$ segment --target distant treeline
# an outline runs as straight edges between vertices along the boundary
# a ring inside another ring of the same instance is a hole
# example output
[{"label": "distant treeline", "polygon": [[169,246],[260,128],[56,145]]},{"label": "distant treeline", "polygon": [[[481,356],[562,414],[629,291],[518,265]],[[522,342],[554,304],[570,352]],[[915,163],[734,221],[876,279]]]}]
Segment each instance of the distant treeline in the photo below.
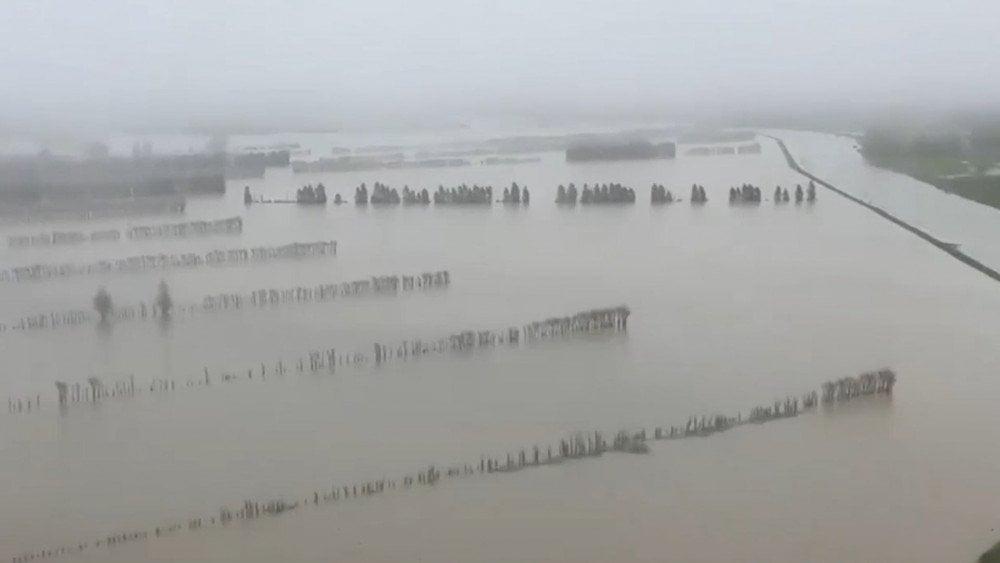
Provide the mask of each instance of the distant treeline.
[{"label": "distant treeline", "polygon": [[566,158],[567,162],[614,160],[672,158],[676,156],[676,145],[671,142],[656,144],[646,141],[632,141],[630,142],[595,142],[571,147],[566,150]]}]

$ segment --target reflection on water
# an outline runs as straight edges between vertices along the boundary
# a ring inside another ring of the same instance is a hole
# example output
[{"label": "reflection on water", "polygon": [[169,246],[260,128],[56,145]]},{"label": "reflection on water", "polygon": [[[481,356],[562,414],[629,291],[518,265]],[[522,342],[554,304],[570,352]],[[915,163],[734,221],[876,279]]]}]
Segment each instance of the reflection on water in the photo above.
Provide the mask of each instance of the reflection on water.
[{"label": "reflection on water", "polygon": [[[189,201],[187,218],[244,217],[240,246],[279,245],[298,240],[339,240],[337,258],[4,285],[0,295],[0,321],[43,310],[87,308],[99,284],[121,303],[152,300],[163,276],[177,302],[194,301],[207,294],[333,282],[389,273],[450,270],[449,291],[351,299],[300,307],[231,311],[185,319],[166,329],[153,322],[0,334],[3,395],[40,394],[54,404],[55,380],[83,380],[92,375],[176,378],[334,346],[347,349],[423,334],[433,336],[476,327],[499,327],[609,303],[628,303],[633,312],[627,338],[577,340],[328,375],[304,374],[260,385],[214,386],[204,392],[156,396],[2,419],[0,433],[0,555],[98,535],[136,521],[141,527],[209,512],[244,498],[281,497],[339,482],[395,475],[426,464],[460,461],[582,430],[668,424],[693,412],[732,412],[873,367],[893,366],[903,382],[891,403],[867,399],[826,414],[737,430],[708,440],[655,444],[651,456],[610,458],[329,507],[79,557],[103,561],[170,560],[439,560],[444,561],[609,560],[902,561],[971,560],[995,539],[999,453],[987,446],[1000,417],[994,405],[999,300],[994,283],[918,239],[822,189],[814,206],[727,206],[728,187],[749,182],[770,191],[801,182],[769,140],[760,155],[678,158],[672,161],[567,165],[559,154],[544,154],[541,162],[451,169],[293,175],[283,170],[230,186],[225,198]],[[530,208],[387,208],[242,206],[242,186],[275,199],[322,180],[331,196],[377,180],[401,189],[472,183],[530,186]],[[218,244],[211,238],[4,250],[3,263],[80,262],[147,252],[206,252]],[[835,184],[855,173],[846,190],[869,181],[871,172],[849,158],[849,140],[804,134],[788,141],[802,165]],[[638,190],[635,206],[562,208],[553,204],[558,183],[620,182]],[[685,195],[692,182],[706,186],[708,204],[649,207],[647,189],[654,181]],[[126,229],[129,221],[98,221],[85,228]],[[834,159],[826,171],[820,167],[828,146]],[[2,225],[0,239],[17,229]]]}]

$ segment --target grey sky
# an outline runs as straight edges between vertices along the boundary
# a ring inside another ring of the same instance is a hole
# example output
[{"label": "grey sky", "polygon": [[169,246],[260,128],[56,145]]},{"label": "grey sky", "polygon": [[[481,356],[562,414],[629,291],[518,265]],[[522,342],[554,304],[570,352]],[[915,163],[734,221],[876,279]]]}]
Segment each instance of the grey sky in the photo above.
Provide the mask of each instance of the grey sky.
[{"label": "grey sky", "polygon": [[360,0],[257,0],[4,0],[0,31],[5,46],[0,52],[0,118],[11,120],[47,119],[86,123],[192,122],[203,118],[316,115],[337,119],[361,115],[456,112],[562,107],[582,109],[758,107],[787,104],[987,103],[1000,99],[1000,1],[846,0],[817,1],[767,0],[576,0]]}]

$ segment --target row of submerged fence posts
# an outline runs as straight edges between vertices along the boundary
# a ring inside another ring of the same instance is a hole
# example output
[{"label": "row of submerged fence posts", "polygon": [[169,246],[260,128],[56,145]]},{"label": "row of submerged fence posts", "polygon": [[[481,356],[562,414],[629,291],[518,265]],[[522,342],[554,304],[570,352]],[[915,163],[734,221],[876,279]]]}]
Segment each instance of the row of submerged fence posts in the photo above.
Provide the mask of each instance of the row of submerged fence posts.
[{"label": "row of submerged fence posts", "polygon": [[[137,392],[134,375],[130,374],[127,379],[116,380],[107,385],[99,377],[89,377],[86,384],[76,383],[72,384],[62,381],[55,381],[58,405],[64,407],[71,404],[87,402],[92,403],[108,398],[134,397]],[[29,398],[25,400],[19,399],[8,399],[9,412],[32,412],[32,402]],[[34,410],[40,410],[40,394],[34,398]]]},{"label": "row of submerged fence posts", "polygon": [[40,409],[40,394],[37,394],[33,397],[27,396],[12,398],[8,398],[8,412],[13,414],[27,412],[32,412],[33,408],[36,411]]},{"label": "row of submerged fence posts", "polygon": [[740,412],[734,417],[722,415],[696,416],[689,417],[685,426],[656,427],[653,437],[658,440],[706,436],[746,424],[757,424],[794,417],[804,413],[813,411],[821,404],[831,406],[837,403],[845,403],[861,397],[878,394],[891,395],[896,381],[896,374],[892,369],[884,368],[876,371],[864,373],[856,377],[847,377],[821,384],[822,396],[814,390],[799,397],[790,396],[767,405],[756,406],[751,408],[745,418]]},{"label": "row of submerged fence posts", "polygon": [[89,377],[85,386],[79,383],[71,385],[62,381],[55,381],[58,395],[58,405],[63,406],[74,403],[87,402],[95,402],[105,398],[134,397],[137,393],[134,374],[130,374],[127,379],[111,381],[110,386],[97,377]]},{"label": "row of submerged fence posts", "polygon": [[[172,307],[170,316],[174,318],[195,313],[200,310],[209,311],[240,309],[247,303],[260,307],[279,304],[323,301],[342,296],[395,293],[417,289],[443,288],[450,285],[450,273],[446,270],[406,276],[386,275],[348,282],[278,289],[260,289],[247,294],[236,293],[206,295],[199,305],[176,304]],[[10,325],[10,330],[37,330],[55,328],[62,326],[80,326],[94,321],[94,312],[83,310],[44,313],[19,318]],[[135,305],[116,305],[111,314],[114,321],[120,321],[162,317],[158,304],[139,303]],[[8,325],[4,324],[0,332],[7,330]]]},{"label": "row of submerged fence posts", "polygon": [[8,247],[13,249],[34,246],[66,245],[79,244],[87,241],[94,242],[107,242],[120,240],[121,235],[118,230],[100,230],[87,233],[81,231],[42,233],[31,235],[12,235],[7,237]]},{"label": "row of submerged fence posts", "polygon": [[[518,346],[523,341],[534,341],[586,333],[625,332],[630,311],[626,305],[610,308],[588,310],[568,316],[530,323],[520,328],[514,327],[499,330],[463,331],[441,338],[430,340],[417,339],[403,341],[391,346],[383,343],[373,343],[373,355],[357,351],[338,355],[335,348],[307,351],[306,356],[296,359],[294,365],[299,373],[309,372],[315,373],[325,369],[333,372],[337,366],[374,364],[379,365],[394,359],[405,360],[433,353],[462,352],[501,345]],[[134,376],[130,375],[128,381],[115,381],[109,387],[96,377],[89,377],[87,387],[76,383],[71,387],[65,382],[56,382],[61,405],[95,401],[110,397],[134,397],[137,393]],[[149,393],[176,391],[176,381],[169,379],[154,379],[149,386]],[[211,380],[208,368],[204,367],[203,376],[187,379],[181,386],[189,388],[210,386]],[[221,373],[219,380],[225,384],[243,380],[243,370],[228,370]],[[280,358],[274,365],[273,373],[282,377],[286,372],[284,361]],[[259,380],[266,380],[267,366],[262,361],[259,365]],[[245,370],[247,380],[254,380],[254,369]]]},{"label": "row of submerged fence posts", "polygon": [[237,264],[268,261],[278,259],[294,259],[307,257],[336,256],[337,241],[318,241],[305,243],[295,243],[274,247],[237,248],[233,249],[209,251],[203,255],[195,253],[177,254],[159,254],[141,255],[118,259],[102,260],[87,264],[37,264],[0,270],[0,281],[28,282],[81,275],[109,273],[131,273],[164,269]]},{"label": "row of submerged fence posts", "polygon": [[137,239],[141,240],[165,238],[180,238],[196,236],[204,236],[218,234],[241,234],[243,229],[243,221],[241,217],[235,216],[222,219],[207,221],[194,221],[179,223],[129,227],[126,231],[126,236],[130,239]]},{"label": "row of submerged fence posts", "polygon": [[450,272],[444,271],[428,272],[410,276],[387,275],[346,282],[279,289],[259,289],[246,294],[220,294],[206,296],[202,302],[202,309],[210,310],[240,309],[247,303],[259,307],[278,304],[327,301],[338,297],[371,294],[397,293],[401,290],[411,291],[417,288],[437,288],[450,286]]},{"label": "row of submerged fence posts", "polygon": [[[80,542],[72,546],[41,550],[12,557],[12,563],[23,563],[86,550],[92,546],[108,548],[135,541],[160,538],[186,530],[191,532],[218,525],[224,526],[239,520],[251,520],[266,516],[276,516],[310,504],[317,505],[355,498],[372,496],[396,489],[408,489],[414,486],[434,486],[444,478],[455,478],[476,475],[476,464],[464,463],[446,466],[443,471],[433,464],[397,480],[383,478],[346,485],[334,485],[323,491],[315,490],[300,500],[275,499],[264,501],[246,499],[237,508],[221,507],[216,515],[189,518],[185,521],[155,527],[151,530],[117,532],[103,536],[93,542]],[[530,467],[558,463],[568,460],[599,456],[608,451],[644,453],[649,450],[641,441],[645,437],[619,432],[610,447],[599,431],[585,437],[581,434],[559,441],[558,454],[553,455],[553,448],[548,445],[546,457],[542,457],[541,448],[535,444],[531,449],[521,449],[516,457],[508,452],[504,459],[484,456],[479,459],[478,474],[510,472]]]},{"label": "row of submerged fence posts", "polygon": [[[358,352],[338,355],[333,347],[324,351],[308,351],[306,359],[300,358],[295,363],[298,373],[304,373],[308,362],[308,372],[315,373],[327,368],[332,374],[338,365],[382,364],[395,358],[405,360],[432,353],[461,352],[500,344],[519,345],[523,332],[525,340],[539,340],[587,332],[627,330],[628,307],[621,307],[588,311],[567,317],[550,319],[526,325],[521,330],[513,327],[498,331],[465,331],[431,341],[416,340],[405,341],[394,347],[379,343],[373,344],[373,356]],[[726,422],[716,416],[691,419],[684,428],[669,428],[665,437],[686,437],[692,434],[711,433],[737,424],[754,423],[798,415],[801,410],[813,409],[820,401],[815,391],[800,398],[788,398],[768,406],[755,407],[744,420],[741,414],[735,420]],[[822,400],[824,404],[847,401],[857,397],[881,393],[891,394],[896,376],[892,370],[882,369],[852,378],[848,376],[822,385]],[[131,398],[138,394],[133,374],[126,379],[114,381],[109,387],[98,377],[89,377],[86,385],[56,382],[60,406],[84,402],[95,402],[107,398]],[[12,413],[29,412],[40,410],[40,395],[35,397],[34,408],[30,398],[8,399],[8,410]],[[177,388],[175,380],[154,379],[149,386],[150,393],[173,392]],[[185,383],[187,388],[211,386],[209,370],[205,366],[202,378],[188,379]],[[243,380],[238,371],[224,371],[219,380],[225,383]],[[283,360],[278,360],[273,367],[274,375],[285,376],[286,370]],[[266,380],[267,368],[265,363],[260,363],[259,380]],[[247,369],[246,380],[254,380],[254,369]]]},{"label": "row of submerged fence posts", "polygon": [[[242,232],[243,220],[239,216],[209,221],[194,221],[179,223],[129,227],[125,232],[128,239],[176,238],[192,236],[202,236],[216,234],[238,234]],[[115,229],[107,229],[88,232],[76,231],[44,233],[32,235],[12,235],[7,237],[9,248],[20,247],[77,244],[85,242],[115,242],[121,240],[121,232]]]},{"label": "row of submerged fence posts", "polygon": [[89,311],[79,310],[44,313],[21,317],[10,324],[11,330],[37,330],[62,326],[78,326],[92,321],[92,316]]},{"label": "row of submerged fence posts", "polygon": [[[93,311],[81,310],[44,313],[19,318],[10,326],[11,330],[29,331],[34,330],[55,329],[63,326],[76,327],[91,324],[95,321],[95,315]],[[153,318],[162,318],[161,307],[155,303],[149,304],[142,302],[138,304],[115,305],[109,316],[111,320],[118,321]],[[179,304],[173,304],[170,310],[170,317],[175,318],[186,315],[190,315],[202,309],[202,306]]]},{"label": "row of submerged fence posts", "polygon": [[856,377],[848,377],[826,382],[822,385],[822,403],[844,402],[859,397],[882,393],[891,394],[896,380],[896,374],[890,369],[884,368],[876,371],[866,372]]},{"label": "row of submerged fence posts", "polygon": [[[443,472],[434,464],[398,480],[381,478],[348,485],[333,484],[329,489],[312,491],[299,500],[274,499],[262,501],[247,498],[237,508],[221,507],[216,515],[196,517],[147,530],[119,532],[101,537],[93,543],[93,547],[111,547],[129,542],[163,537],[180,531],[197,531],[210,526],[227,525],[236,520],[248,520],[268,516],[276,516],[310,504],[317,505],[354,498],[371,496],[399,488],[408,489],[416,485],[434,486],[443,479],[507,473],[524,469],[599,457],[606,453],[645,454],[649,452],[646,429],[634,431],[619,430],[609,444],[600,431],[575,433],[558,441],[556,447],[535,445],[499,456],[480,455],[478,463],[458,463],[444,466]],[[790,396],[769,405],[751,407],[749,417],[720,415],[689,417],[685,426],[655,427],[652,440],[673,440],[689,438],[703,438],[747,424],[760,424],[792,417],[815,410],[820,403],[816,391],[798,397]],[[844,378],[823,384],[825,403],[845,402],[870,394],[891,394],[896,380],[893,370],[886,368],[853,378]],[[80,542],[73,545],[35,551],[14,556],[11,563],[25,563],[83,551],[91,546],[90,542]],[[826,390],[831,384],[834,388],[826,401]]]},{"label": "row of submerged fence posts", "polygon": [[[243,222],[239,216],[224,219],[208,221],[196,221],[180,223],[129,227],[125,232],[128,239],[176,238],[192,236],[203,236],[215,234],[238,234],[242,232]],[[7,237],[9,248],[17,248],[35,246],[65,245],[78,244],[85,242],[118,242],[121,238],[121,232],[115,229],[92,231],[88,233],[81,231],[56,231],[31,235],[11,235]]]}]

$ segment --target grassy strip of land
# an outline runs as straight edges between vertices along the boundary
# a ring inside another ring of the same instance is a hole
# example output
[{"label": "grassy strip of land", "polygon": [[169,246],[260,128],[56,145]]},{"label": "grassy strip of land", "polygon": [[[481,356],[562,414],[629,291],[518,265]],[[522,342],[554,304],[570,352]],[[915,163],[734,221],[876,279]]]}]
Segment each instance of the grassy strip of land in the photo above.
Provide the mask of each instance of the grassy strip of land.
[{"label": "grassy strip of land", "polygon": [[978,563],[1000,563],[1000,542],[999,542],[985,553],[978,559]]},{"label": "grassy strip of land", "polygon": [[1000,209],[1000,175],[986,175],[982,171],[991,167],[986,163],[971,163],[954,156],[938,155],[905,154],[888,156],[881,155],[876,157],[867,154],[866,159],[872,165],[902,173],[946,191],[973,201]]}]

